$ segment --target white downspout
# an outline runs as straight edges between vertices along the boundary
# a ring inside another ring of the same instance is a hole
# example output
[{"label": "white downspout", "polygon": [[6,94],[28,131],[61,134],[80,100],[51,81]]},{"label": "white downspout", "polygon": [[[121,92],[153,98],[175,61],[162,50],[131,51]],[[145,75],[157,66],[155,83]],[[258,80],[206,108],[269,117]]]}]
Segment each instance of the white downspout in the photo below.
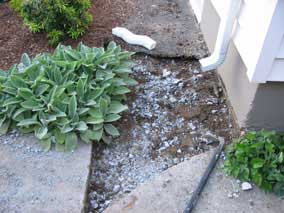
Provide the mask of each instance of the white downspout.
[{"label": "white downspout", "polygon": [[221,22],[219,28],[216,42],[214,51],[211,56],[208,57],[200,60],[201,68],[203,72],[208,71],[216,69],[223,63],[226,57],[231,38],[234,25],[236,19],[239,12],[240,7],[241,3],[242,0],[230,0],[226,13],[224,17],[221,17]]}]

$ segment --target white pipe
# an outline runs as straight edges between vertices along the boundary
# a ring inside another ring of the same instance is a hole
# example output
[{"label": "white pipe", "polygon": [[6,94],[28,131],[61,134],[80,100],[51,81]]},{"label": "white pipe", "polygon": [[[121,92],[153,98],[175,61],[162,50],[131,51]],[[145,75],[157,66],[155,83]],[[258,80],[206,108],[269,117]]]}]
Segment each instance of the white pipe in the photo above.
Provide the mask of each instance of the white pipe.
[{"label": "white pipe", "polygon": [[230,0],[229,4],[224,17],[221,17],[221,22],[219,28],[216,42],[214,51],[211,56],[208,57],[200,60],[201,67],[202,71],[208,71],[216,69],[223,63],[226,57],[231,38],[233,29],[234,28],[234,24],[240,9],[241,1],[243,0]]},{"label": "white pipe", "polygon": [[154,49],[155,48],[157,43],[154,40],[147,36],[143,35],[137,35],[129,31],[128,29],[120,27],[117,27],[112,29],[112,34],[113,34],[121,38],[125,41],[130,44],[142,46],[150,50]]}]

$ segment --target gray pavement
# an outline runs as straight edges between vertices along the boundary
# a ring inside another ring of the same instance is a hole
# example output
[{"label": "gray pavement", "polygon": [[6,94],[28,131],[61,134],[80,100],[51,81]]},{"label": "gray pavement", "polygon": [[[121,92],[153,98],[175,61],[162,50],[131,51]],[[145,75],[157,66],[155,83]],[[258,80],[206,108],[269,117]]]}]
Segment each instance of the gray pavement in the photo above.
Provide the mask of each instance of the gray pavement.
[{"label": "gray pavement", "polygon": [[0,137],[0,213],[12,213],[16,212],[27,213],[78,213],[82,211],[84,206],[85,193],[88,176],[91,153],[91,146],[81,143],[74,153],[57,153],[53,151],[46,153],[42,152],[38,141],[32,136],[19,136],[8,135]]},{"label": "gray pavement", "polygon": [[[208,163],[212,152],[207,152],[191,158],[191,159],[169,169],[159,175],[154,179],[140,186],[130,194],[115,202],[104,212],[109,213],[171,213],[178,212],[182,213],[188,201]],[[280,213],[284,212],[284,200],[276,197],[271,194],[266,194],[255,187],[250,191],[242,191],[239,182],[236,180],[225,176],[221,170],[219,165],[214,171],[210,178],[193,213]]]}]

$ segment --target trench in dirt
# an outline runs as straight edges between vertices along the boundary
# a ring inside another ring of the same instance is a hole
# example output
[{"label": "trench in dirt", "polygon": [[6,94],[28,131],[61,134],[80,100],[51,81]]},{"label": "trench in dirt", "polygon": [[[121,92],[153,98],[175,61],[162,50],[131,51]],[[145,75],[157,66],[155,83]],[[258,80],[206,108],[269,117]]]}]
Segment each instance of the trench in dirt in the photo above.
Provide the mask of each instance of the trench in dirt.
[{"label": "trench in dirt", "polygon": [[126,102],[129,107],[129,111],[125,113],[121,121],[116,124],[122,134],[110,145],[106,146],[94,143],[86,212],[102,212],[110,205],[112,201],[119,198],[135,189],[137,185],[149,180],[155,175],[195,155],[205,152],[218,145],[218,137],[224,137],[226,141],[230,141],[234,135],[233,121],[223,93],[222,87],[215,72],[200,73],[199,62],[195,60],[154,58],[146,55],[139,55],[134,57],[133,77],[140,83],[132,88],[132,92]]}]

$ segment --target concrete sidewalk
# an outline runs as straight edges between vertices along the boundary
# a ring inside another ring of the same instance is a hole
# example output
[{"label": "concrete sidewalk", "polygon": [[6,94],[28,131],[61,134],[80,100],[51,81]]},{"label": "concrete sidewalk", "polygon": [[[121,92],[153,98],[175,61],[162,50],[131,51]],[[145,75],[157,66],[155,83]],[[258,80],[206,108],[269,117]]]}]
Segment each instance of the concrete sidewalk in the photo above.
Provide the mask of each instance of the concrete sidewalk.
[{"label": "concrete sidewalk", "polygon": [[81,143],[74,153],[57,153],[53,151],[46,153],[41,152],[40,145],[33,136],[22,136],[9,135],[0,137],[0,212],[11,213],[17,212],[24,213],[74,213],[78,213],[82,211],[84,204],[84,200],[87,183],[91,153],[91,146]]},{"label": "concrete sidewalk", "polygon": [[[116,201],[105,211],[108,213],[146,213],[166,213],[183,212],[187,202],[188,201],[209,161],[211,153],[206,153],[193,157],[189,160],[171,168],[159,175],[153,180],[140,186],[134,191],[120,200]],[[252,213],[256,212],[261,213],[282,213],[284,210],[284,201],[270,194],[265,194],[255,187],[253,190],[246,192],[241,191],[240,186],[236,180],[226,177],[220,170],[220,165],[215,170],[206,186],[198,203],[194,211],[196,213]]]},{"label": "concrete sidewalk", "polygon": [[194,58],[198,59],[206,57],[209,53],[202,34],[188,0],[173,0],[169,1],[161,0],[153,0],[149,1],[143,0],[135,0],[135,6],[138,12],[129,17],[129,18],[122,26],[127,28],[135,33],[140,34],[147,35],[157,41],[157,47],[153,50],[150,51],[144,48],[136,46],[126,45],[126,48],[138,53],[147,53],[145,54],[161,57],[177,57]]}]

